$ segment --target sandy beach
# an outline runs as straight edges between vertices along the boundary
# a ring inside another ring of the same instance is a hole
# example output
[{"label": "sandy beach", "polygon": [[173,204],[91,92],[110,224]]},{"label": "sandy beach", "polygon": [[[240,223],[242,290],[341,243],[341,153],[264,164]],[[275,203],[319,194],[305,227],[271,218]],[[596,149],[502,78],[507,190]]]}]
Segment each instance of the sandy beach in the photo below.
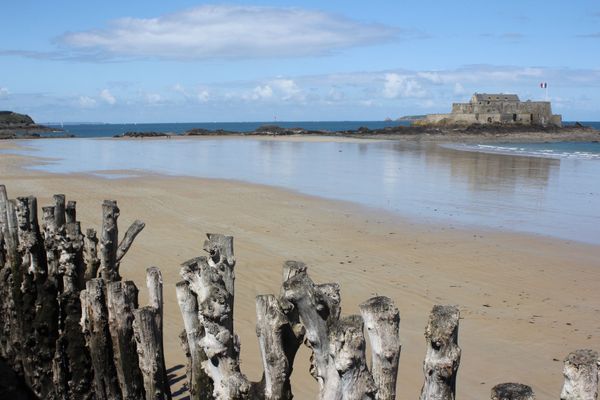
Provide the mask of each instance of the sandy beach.
[{"label": "sandy beach", "polygon": [[[418,223],[398,215],[339,201],[326,200],[271,187],[208,179],[151,175],[122,179],[104,179],[82,174],[57,175],[23,169],[32,159],[3,153],[0,157],[0,184],[5,184],[11,198],[30,194],[38,197],[39,206],[50,204],[52,193],[65,193],[68,199],[77,201],[78,216],[83,228],[100,226],[102,199],[116,199],[121,210],[120,228],[123,232],[134,219],[141,219],[147,224],[121,266],[123,278],[135,281],[140,289],[140,304],[145,302],[144,278],[146,266],[160,266],[165,282],[165,344],[168,368],[186,363],[178,338],[182,323],[175,296],[175,284],[179,279],[179,264],[202,253],[201,248],[206,231],[235,236],[236,268],[236,303],[235,328],[241,340],[242,371],[252,380],[260,379],[262,371],[255,331],[255,295],[279,292],[282,263],[289,258],[306,262],[314,282],[338,282],[341,288],[342,314],[358,313],[358,304],[376,294],[392,297],[400,310],[402,351],[398,384],[398,399],[417,399],[423,380],[422,365],[425,349],[423,333],[429,311],[434,304],[458,304],[461,310],[459,343],[463,350],[457,385],[457,397],[461,399],[486,399],[495,384],[512,381],[531,385],[539,398],[558,398],[562,382],[562,360],[570,351],[581,348],[600,348],[600,247],[547,237],[436,224]],[[318,386],[308,372],[309,350],[302,348],[296,360],[293,378],[293,391],[297,399],[314,399]],[[11,142],[3,142],[0,149],[16,145]],[[184,367],[174,373],[184,375]]]}]

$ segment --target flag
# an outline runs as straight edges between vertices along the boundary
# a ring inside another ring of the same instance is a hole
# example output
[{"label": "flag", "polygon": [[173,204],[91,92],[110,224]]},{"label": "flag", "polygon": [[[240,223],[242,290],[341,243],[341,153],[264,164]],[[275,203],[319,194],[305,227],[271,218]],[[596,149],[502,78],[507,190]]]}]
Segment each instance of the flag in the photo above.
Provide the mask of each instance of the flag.
[{"label": "flag", "polygon": [[544,82],[540,83],[540,88],[544,89],[547,88],[547,82]]}]

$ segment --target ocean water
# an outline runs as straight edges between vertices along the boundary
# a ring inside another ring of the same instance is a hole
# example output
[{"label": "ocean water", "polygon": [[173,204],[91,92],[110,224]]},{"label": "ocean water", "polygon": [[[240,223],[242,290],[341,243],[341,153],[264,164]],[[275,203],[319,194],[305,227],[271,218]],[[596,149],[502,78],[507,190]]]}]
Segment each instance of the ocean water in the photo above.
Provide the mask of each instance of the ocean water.
[{"label": "ocean water", "polygon": [[[417,221],[435,223],[440,221],[458,227],[474,226],[546,235],[564,239],[600,244],[600,160],[594,156],[554,157],[484,151],[463,151],[438,145],[390,141],[378,142],[309,142],[252,138],[179,138],[170,140],[68,139],[22,141],[27,150],[13,150],[9,152],[53,159],[30,168],[56,173],[85,173],[115,179],[121,179],[149,172],[161,174],[235,180],[274,186],[324,198],[347,201],[395,213]],[[582,146],[598,147],[595,143],[563,145],[572,147],[573,153]],[[124,175],[111,175],[112,170]]]},{"label": "ocean water", "polygon": [[409,125],[410,123],[406,121],[300,121],[296,122],[292,121],[280,121],[272,122],[219,122],[209,123],[205,122],[195,123],[144,123],[136,124],[132,123],[124,124],[69,124],[65,125],[55,124],[47,124],[47,126],[62,129],[68,134],[83,138],[110,137],[122,134],[129,131],[148,131],[180,134],[195,128],[201,128],[211,130],[215,130],[222,129],[227,131],[246,132],[252,131],[262,125],[276,125],[287,128],[303,128],[309,130],[335,131],[350,130],[355,130],[361,127],[367,127],[371,129],[378,129],[392,126]]}]

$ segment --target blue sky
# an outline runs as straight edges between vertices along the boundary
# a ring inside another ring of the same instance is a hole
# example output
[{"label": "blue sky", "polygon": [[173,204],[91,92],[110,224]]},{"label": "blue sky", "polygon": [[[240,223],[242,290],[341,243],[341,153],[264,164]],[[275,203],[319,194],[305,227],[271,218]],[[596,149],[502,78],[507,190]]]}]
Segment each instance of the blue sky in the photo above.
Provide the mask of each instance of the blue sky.
[{"label": "blue sky", "polygon": [[495,2],[449,1],[270,1],[205,2],[182,0],[163,1],[141,0],[90,2],[57,0],[49,2],[22,0],[3,4],[0,31],[0,108],[28,113],[38,121],[163,122],[240,121],[301,120],[375,120],[402,115],[449,111],[452,101],[466,101],[473,92],[518,93],[522,99],[544,99],[539,83],[546,81],[555,112],[562,113],[566,120],[600,120],[600,5],[598,1],[527,0]]}]

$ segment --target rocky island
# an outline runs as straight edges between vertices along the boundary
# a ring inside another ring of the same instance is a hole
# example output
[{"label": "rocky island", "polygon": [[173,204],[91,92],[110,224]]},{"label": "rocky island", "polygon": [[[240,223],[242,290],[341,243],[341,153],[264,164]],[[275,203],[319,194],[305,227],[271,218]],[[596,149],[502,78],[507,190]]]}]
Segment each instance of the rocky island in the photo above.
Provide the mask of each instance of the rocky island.
[{"label": "rocky island", "polygon": [[12,139],[35,138],[40,138],[45,133],[60,132],[62,131],[42,125],[36,124],[32,118],[28,115],[9,111],[0,111],[0,139]]}]

